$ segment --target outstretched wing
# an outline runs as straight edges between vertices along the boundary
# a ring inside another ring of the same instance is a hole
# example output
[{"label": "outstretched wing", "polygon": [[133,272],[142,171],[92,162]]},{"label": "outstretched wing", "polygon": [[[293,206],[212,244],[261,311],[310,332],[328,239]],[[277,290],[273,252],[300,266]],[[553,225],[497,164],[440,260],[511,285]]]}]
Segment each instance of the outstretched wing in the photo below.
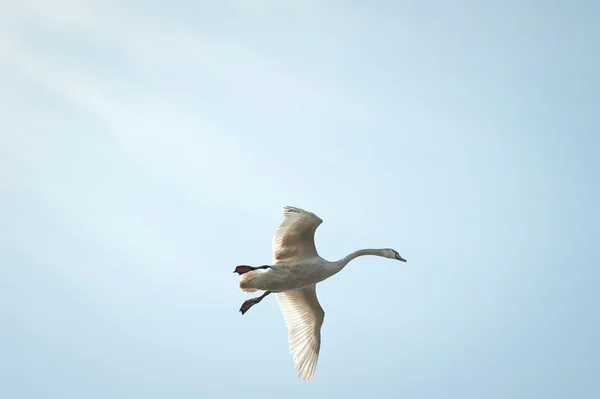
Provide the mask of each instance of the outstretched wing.
[{"label": "outstretched wing", "polygon": [[314,242],[314,235],[317,228],[323,221],[314,214],[296,207],[286,206],[284,209],[284,218],[276,232],[273,238],[273,263],[281,263],[301,260],[317,256],[317,253]]},{"label": "outstretched wing", "polygon": [[316,285],[312,285],[301,289],[277,293],[276,298],[279,304],[285,320],[288,330],[288,339],[290,351],[293,355],[294,362],[299,376],[305,381],[311,380],[314,374],[320,350],[321,338],[320,330],[324,320],[324,312],[318,301],[316,294]]}]

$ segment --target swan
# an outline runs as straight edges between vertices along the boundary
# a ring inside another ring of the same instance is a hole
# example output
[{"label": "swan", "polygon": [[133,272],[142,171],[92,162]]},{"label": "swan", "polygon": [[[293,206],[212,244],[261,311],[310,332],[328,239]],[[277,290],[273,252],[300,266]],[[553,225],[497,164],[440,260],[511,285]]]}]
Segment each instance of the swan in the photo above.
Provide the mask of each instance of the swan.
[{"label": "swan", "polygon": [[242,315],[268,295],[274,293],[284,317],[288,332],[289,349],[292,354],[298,377],[305,381],[310,381],[314,375],[321,344],[320,332],[324,319],[324,311],[320,305],[316,293],[316,284],[338,273],[351,261],[359,256],[372,255],[407,262],[397,251],[388,248],[380,249],[360,249],[337,261],[329,262],[318,255],[314,241],[314,235],[317,228],[323,221],[315,214],[296,207],[284,206],[283,220],[274,235],[272,243],[273,257],[271,265],[256,266],[242,265],[236,267],[234,273],[239,273],[239,289],[246,294],[264,290],[263,295],[245,301],[240,308]]}]

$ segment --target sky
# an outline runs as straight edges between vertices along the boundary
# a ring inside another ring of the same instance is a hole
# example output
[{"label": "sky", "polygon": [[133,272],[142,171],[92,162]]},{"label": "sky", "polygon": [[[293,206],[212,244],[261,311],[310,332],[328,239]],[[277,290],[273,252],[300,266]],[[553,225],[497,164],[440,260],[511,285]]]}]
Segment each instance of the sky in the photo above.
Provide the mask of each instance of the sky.
[{"label": "sky", "polygon": [[[329,1],[142,1],[5,0],[0,3],[0,397],[7,398],[367,398],[591,398],[600,397],[600,271],[599,266],[600,106],[600,6],[595,1],[405,1],[351,2]],[[287,329],[273,295],[243,316],[237,311],[248,295],[239,292],[235,265],[262,265],[271,262],[271,239],[287,205],[308,209],[324,220],[315,237],[320,256],[334,261],[359,248],[394,248],[409,262],[362,256],[316,289],[325,314],[321,351],[314,379],[307,384],[298,379],[287,344]]]}]

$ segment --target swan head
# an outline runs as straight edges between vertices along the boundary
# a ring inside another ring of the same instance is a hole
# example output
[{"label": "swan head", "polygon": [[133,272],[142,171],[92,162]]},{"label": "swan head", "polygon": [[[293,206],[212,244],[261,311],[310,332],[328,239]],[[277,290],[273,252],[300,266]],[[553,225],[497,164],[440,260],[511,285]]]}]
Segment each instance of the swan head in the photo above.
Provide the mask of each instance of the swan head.
[{"label": "swan head", "polygon": [[388,248],[389,249],[384,249],[383,252],[384,256],[387,258],[393,259],[404,262],[408,262],[401,256],[400,256],[398,252],[392,249]]}]

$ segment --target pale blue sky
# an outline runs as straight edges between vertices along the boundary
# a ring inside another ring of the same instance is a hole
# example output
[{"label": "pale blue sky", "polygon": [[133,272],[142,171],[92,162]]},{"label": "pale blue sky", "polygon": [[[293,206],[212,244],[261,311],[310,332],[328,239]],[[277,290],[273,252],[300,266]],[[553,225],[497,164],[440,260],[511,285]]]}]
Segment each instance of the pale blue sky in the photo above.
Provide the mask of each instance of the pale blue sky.
[{"label": "pale blue sky", "polygon": [[[421,398],[600,398],[599,192],[600,8],[596,1],[476,1],[382,2],[263,1],[173,2],[4,0],[0,8],[0,398]],[[333,261],[360,247],[395,247],[408,261],[407,265],[380,258],[360,258],[334,278],[319,285],[318,294],[326,313],[321,354],[313,382],[298,381],[287,346],[287,330],[273,296],[243,316],[237,311],[244,299],[232,270],[238,264],[265,264],[271,260],[271,237],[281,219],[284,204],[309,209],[325,220],[315,236],[320,254]]]}]

